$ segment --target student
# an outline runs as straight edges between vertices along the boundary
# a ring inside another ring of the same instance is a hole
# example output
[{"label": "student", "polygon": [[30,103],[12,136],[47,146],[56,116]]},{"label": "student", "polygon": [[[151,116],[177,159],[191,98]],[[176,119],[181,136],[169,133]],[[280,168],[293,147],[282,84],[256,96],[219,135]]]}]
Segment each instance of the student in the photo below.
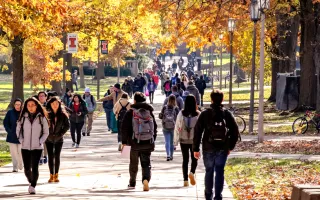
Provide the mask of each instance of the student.
[{"label": "student", "polygon": [[47,181],[50,183],[55,182],[59,182],[59,178],[58,176],[60,165],[60,156],[63,144],[63,138],[66,132],[69,130],[70,126],[69,122],[68,115],[65,109],[61,104],[61,100],[56,97],[52,97],[47,103],[47,109],[50,122],[49,131],[49,135],[46,142],[48,153],[49,159],[48,166],[49,164],[50,175],[50,179]]},{"label": "student", "polygon": [[163,85],[164,91],[167,98],[171,93],[171,89],[170,85],[171,87],[170,79],[168,76],[167,78]]},{"label": "student", "polygon": [[[174,146],[177,146],[179,141],[183,158],[183,162],[182,167],[183,171],[184,185],[185,187],[189,186],[188,177],[188,171],[189,157],[191,156],[191,169],[189,175],[191,185],[195,185],[196,183],[194,175],[196,170],[197,164],[197,159],[195,159],[194,154],[192,147],[194,135],[194,128],[198,119],[200,113],[197,108],[195,97],[192,95],[188,95],[186,98],[184,108],[182,111],[180,111],[177,117],[174,134]],[[190,151],[191,155],[189,155]]]},{"label": "student", "polygon": [[148,83],[148,87],[147,88],[149,92],[149,96],[150,104],[153,104],[154,95],[155,89],[156,91],[157,86],[155,82],[152,78],[150,78]]},{"label": "student", "polygon": [[[154,110],[152,106],[146,103],[146,99],[145,95],[141,92],[136,92],[134,95],[134,103],[124,117],[123,122],[121,127],[122,139],[122,145],[131,145],[130,158],[130,163],[129,167],[130,177],[128,188],[130,189],[135,188],[136,184],[136,178],[138,170],[139,157],[142,169],[142,175],[143,191],[149,191],[149,184],[151,177],[151,161],[150,163],[151,152],[153,152],[155,147],[155,142],[157,135],[157,125],[153,113]],[[141,121],[144,125],[139,128],[139,124]]]},{"label": "student", "polygon": [[[37,96],[37,98],[43,107],[46,107],[47,100],[48,98],[48,94],[44,91],[40,91]],[[48,163],[47,162],[47,155],[48,157],[47,149],[45,143],[42,145],[44,146],[40,161],[39,162],[40,165]]]},{"label": "student", "polygon": [[85,101],[87,106],[88,112],[85,119],[85,123],[82,129],[82,135],[85,136],[85,135],[90,136],[90,133],[92,129],[93,118],[94,112],[97,106],[97,105],[96,101],[94,97],[90,92],[90,88],[85,88],[85,92],[83,96],[83,100]]},{"label": "student", "polygon": [[43,149],[43,145],[45,142],[49,134],[49,126],[47,116],[47,112],[41,104],[36,98],[33,97],[26,100],[23,107],[20,117],[17,124],[16,133],[20,143],[21,143],[23,164],[24,164],[24,171],[30,185],[28,190],[30,194],[36,194],[35,187],[36,187],[39,175],[39,166],[38,164],[40,160]]},{"label": "student", "polygon": [[[108,129],[109,132],[112,128],[111,118],[111,114],[113,111],[113,101],[112,99],[110,100],[103,101],[103,107],[106,114],[106,117]],[[109,95],[113,92],[113,86],[111,85],[108,90],[105,94],[104,97],[105,97]]]},{"label": "student", "polygon": [[170,95],[168,99],[168,103],[162,109],[160,115],[159,113],[159,118],[162,119],[163,132],[165,139],[165,145],[167,156],[167,161],[173,160],[174,145],[173,144],[174,131],[176,119],[179,112],[179,108],[176,105],[176,98],[174,95]]},{"label": "student", "polygon": [[72,97],[71,90],[68,88],[66,88],[66,92],[62,98],[62,101],[65,106],[68,107],[71,101]]},{"label": "student", "polygon": [[[176,86],[172,86],[172,96],[173,94],[176,98],[176,105],[178,106],[179,110],[182,110],[184,106],[184,102],[182,97],[180,95],[178,91],[178,87]],[[164,102],[163,106],[167,105],[169,97],[167,97]]]},{"label": "student", "polygon": [[113,111],[116,117],[117,123],[119,128],[118,133],[118,140],[119,146],[118,150],[121,151],[122,142],[121,135],[121,130],[120,128],[124,117],[128,109],[129,110],[131,107],[131,103],[129,102],[129,98],[128,94],[124,93],[121,98],[115,105],[113,109]]},{"label": "student", "polygon": [[195,96],[197,104],[198,105],[200,105],[200,95],[199,91],[194,84],[194,83],[193,81],[189,81],[188,84],[188,86],[186,90],[187,91],[191,94]]},{"label": "student", "polygon": [[14,107],[14,108],[8,111],[4,119],[3,124],[5,129],[7,133],[6,142],[10,143],[9,144],[10,152],[12,160],[13,168],[13,172],[18,172],[18,169],[21,170],[23,169],[23,164],[21,152],[21,145],[17,137],[16,130],[17,122],[19,118],[21,112],[22,106],[23,103],[21,99],[15,99],[13,103]]},{"label": "student", "polygon": [[[69,108],[71,111],[70,120],[71,130],[70,130],[73,143],[72,146],[73,147],[79,148],[80,143],[81,139],[81,131],[84,124],[85,117],[88,112],[87,107],[85,102],[79,94],[75,94],[69,106]],[[75,134],[77,134],[77,138],[76,140]]]},{"label": "student", "polygon": [[206,83],[204,79],[203,75],[201,75],[199,80],[198,78],[195,84],[200,94],[200,98],[201,100],[200,105],[203,106],[203,100],[204,92],[206,88]]},{"label": "student", "polygon": [[[239,137],[239,132],[237,124],[233,116],[229,111],[224,109],[222,104],[223,98],[223,93],[218,90],[211,91],[211,108],[206,110],[201,113],[196,124],[194,133],[193,146],[194,156],[196,159],[200,159],[200,144],[202,140],[203,159],[206,172],[205,175],[205,196],[206,200],[213,200],[213,185],[215,189],[214,199],[218,200],[222,200],[222,194],[224,182],[224,168],[230,151],[233,150]],[[215,181],[213,182],[214,177]]]}]

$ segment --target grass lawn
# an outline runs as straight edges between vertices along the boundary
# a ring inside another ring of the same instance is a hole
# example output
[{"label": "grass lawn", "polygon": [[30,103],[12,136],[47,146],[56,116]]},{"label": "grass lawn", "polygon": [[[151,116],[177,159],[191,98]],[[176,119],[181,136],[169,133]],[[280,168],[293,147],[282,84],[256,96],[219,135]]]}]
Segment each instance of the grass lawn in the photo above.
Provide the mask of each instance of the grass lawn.
[{"label": "grass lawn", "polygon": [[0,167],[5,165],[11,162],[11,157],[9,152],[9,148],[8,144],[4,141],[0,140]]},{"label": "grass lawn", "polygon": [[312,162],[296,160],[282,159],[284,160],[239,158],[233,158],[228,160],[225,170],[225,178],[234,196],[238,199],[290,199],[291,195],[292,186],[296,184],[320,184],[320,162]]}]

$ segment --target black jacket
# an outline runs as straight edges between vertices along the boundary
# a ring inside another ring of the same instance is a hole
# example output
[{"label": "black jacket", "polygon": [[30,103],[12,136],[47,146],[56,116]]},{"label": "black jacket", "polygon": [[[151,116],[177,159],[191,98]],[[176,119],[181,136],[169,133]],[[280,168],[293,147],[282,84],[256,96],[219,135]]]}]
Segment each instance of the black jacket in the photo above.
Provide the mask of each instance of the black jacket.
[{"label": "black jacket", "polygon": [[49,135],[46,142],[55,143],[59,142],[63,142],[63,137],[65,133],[69,130],[70,126],[69,120],[65,113],[58,113],[59,116],[58,117],[56,122],[54,122],[55,115],[53,114],[55,113],[50,112],[49,114],[50,124],[49,131]]},{"label": "black jacket", "polygon": [[205,152],[214,152],[219,150],[223,150],[227,151],[229,150],[233,150],[237,141],[239,137],[239,133],[238,126],[233,116],[229,111],[225,110],[225,119],[227,128],[229,129],[228,134],[230,137],[229,141],[228,139],[228,144],[222,149],[213,146],[213,144],[209,143],[210,129],[209,131],[210,124],[213,122],[209,121],[212,119],[214,110],[214,106],[212,105],[211,104],[211,108],[206,110],[201,113],[196,124],[194,131],[193,148],[194,152],[199,152],[200,150],[200,144],[202,139],[202,150]]},{"label": "black jacket", "polygon": [[[122,144],[126,144],[131,146],[131,150],[138,151],[143,151],[150,152],[154,151],[155,145],[154,143],[150,144],[150,141],[140,141],[140,143],[137,143],[136,139],[132,139],[133,133],[133,126],[132,122],[133,114],[133,110],[131,109],[129,110],[128,110],[123,119],[120,132],[122,135]],[[157,126],[154,115],[153,114],[153,107],[148,104],[144,103],[138,103],[131,105],[131,108],[138,109],[143,108],[150,111],[154,122],[154,141],[156,140],[157,134]]]},{"label": "black jacket", "polygon": [[17,124],[18,118],[19,120],[20,111],[16,111],[13,107],[13,109],[9,110],[6,115],[3,122],[4,127],[7,133],[6,143],[7,142],[17,144],[19,144],[20,143],[17,137],[16,130]]},{"label": "black jacket", "polygon": [[129,94],[130,93],[133,91],[132,85],[128,83],[123,83],[122,88],[121,89],[127,93]]},{"label": "black jacket", "polygon": [[78,116],[74,109],[74,107],[73,103],[74,102],[70,103],[69,108],[71,112],[70,118],[70,122],[76,123],[80,123],[84,122],[85,117],[88,112],[88,111],[87,107],[85,103],[80,103],[79,110],[77,111],[82,113],[80,114],[82,115]]},{"label": "black jacket", "polygon": [[198,79],[195,84],[196,84],[197,89],[198,89],[200,94],[204,94],[204,90],[206,89],[206,84],[205,80],[201,79]]}]

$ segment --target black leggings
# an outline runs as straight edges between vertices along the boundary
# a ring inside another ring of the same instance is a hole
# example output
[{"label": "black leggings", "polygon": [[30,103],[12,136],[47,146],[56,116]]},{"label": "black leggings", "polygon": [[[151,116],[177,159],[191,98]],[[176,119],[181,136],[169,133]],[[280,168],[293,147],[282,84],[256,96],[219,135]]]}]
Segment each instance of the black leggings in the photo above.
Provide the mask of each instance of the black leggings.
[{"label": "black leggings", "polygon": [[32,187],[36,187],[39,175],[39,163],[41,155],[43,150],[30,150],[22,149],[21,152],[22,152],[22,156],[24,167],[24,173]]},{"label": "black leggings", "polygon": [[195,159],[194,154],[194,152],[192,150],[192,144],[184,144],[180,143],[183,159],[183,163],[182,165],[184,181],[188,181],[188,172],[189,154],[189,150],[191,154],[192,163],[191,161],[191,170],[190,170],[194,175],[197,167],[197,159]]},{"label": "black leggings", "polygon": [[153,103],[154,95],[154,91],[149,91],[149,97],[150,103]]},{"label": "black leggings", "polygon": [[[55,174],[59,172],[60,164],[60,156],[63,144],[63,142],[59,142],[55,143],[46,142],[47,150],[49,158],[48,162],[50,173],[51,174]],[[53,153],[53,147],[55,147],[55,151]]]},{"label": "black leggings", "polygon": [[[79,146],[81,139],[81,131],[84,124],[84,122],[79,123],[71,122],[71,135],[73,143],[77,143]],[[77,141],[75,138],[75,132],[77,135]]]}]

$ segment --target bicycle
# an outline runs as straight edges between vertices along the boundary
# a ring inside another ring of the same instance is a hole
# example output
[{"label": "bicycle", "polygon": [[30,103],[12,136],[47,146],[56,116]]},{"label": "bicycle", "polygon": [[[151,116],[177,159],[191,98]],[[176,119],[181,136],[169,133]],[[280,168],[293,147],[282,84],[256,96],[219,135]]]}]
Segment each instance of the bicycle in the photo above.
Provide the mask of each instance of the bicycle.
[{"label": "bicycle", "polygon": [[233,114],[236,122],[238,126],[239,132],[242,133],[245,131],[246,127],[246,123],[244,119],[238,115],[236,115],[236,111],[238,110],[232,107],[231,106],[228,110]]},{"label": "bicycle", "polygon": [[303,134],[308,130],[309,124],[310,123],[314,125],[318,132],[319,134],[320,128],[320,121],[316,121],[315,118],[316,117],[320,117],[320,114],[318,114],[314,111],[310,111],[312,110],[316,110],[313,107],[307,106],[302,105],[302,109],[303,107],[306,111],[303,117],[299,117],[295,120],[294,121],[292,125],[292,129],[294,134]]}]

